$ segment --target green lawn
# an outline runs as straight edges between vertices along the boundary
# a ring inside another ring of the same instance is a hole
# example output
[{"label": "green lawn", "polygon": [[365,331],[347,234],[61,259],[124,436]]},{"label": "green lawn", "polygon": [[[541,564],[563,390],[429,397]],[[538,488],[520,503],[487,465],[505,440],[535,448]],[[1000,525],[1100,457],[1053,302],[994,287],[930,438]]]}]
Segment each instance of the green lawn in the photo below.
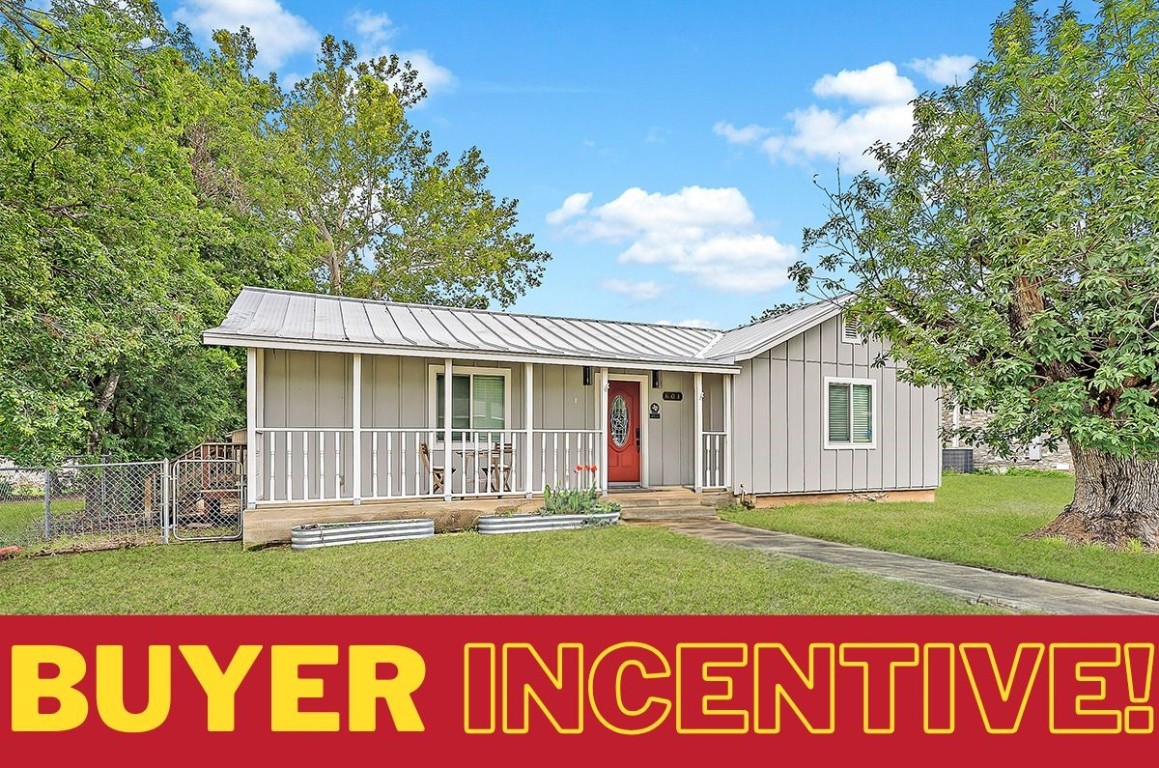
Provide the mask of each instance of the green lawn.
[{"label": "green lawn", "polygon": [[[0,500],[0,546],[10,543],[24,544],[29,532],[35,527],[43,526],[44,516],[44,504],[42,499],[34,500]],[[78,511],[84,507],[84,500],[72,499],[57,499],[52,502],[52,510],[55,515]]]},{"label": "green lawn", "polygon": [[43,500],[8,500],[0,502],[0,545],[7,543],[22,542],[28,531],[36,522],[43,523],[44,515],[44,505]]},{"label": "green lawn", "polygon": [[239,544],[183,544],[40,558],[22,557],[0,563],[0,613],[522,613],[723,614],[746,613],[973,613],[990,611],[916,586],[799,560],[774,557],[682,536],[661,528],[619,526],[601,529],[497,536],[446,534],[419,541],[359,545],[299,552],[284,547],[244,552]]},{"label": "green lawn", "polygon": [[1074,495],[1072,478],[986,475],[946,475],[934,504],[906,503],[876,503],[804,505],[771,510],[728,510],[721,516],[745,525],[787,532],[1038,577],[1159,598],[1159,556],[1150,553],[1113,551],[1098,546],[1073,546],[1056,539],[1027,539],[1022,536],[1041,527],[1059,513]]}]

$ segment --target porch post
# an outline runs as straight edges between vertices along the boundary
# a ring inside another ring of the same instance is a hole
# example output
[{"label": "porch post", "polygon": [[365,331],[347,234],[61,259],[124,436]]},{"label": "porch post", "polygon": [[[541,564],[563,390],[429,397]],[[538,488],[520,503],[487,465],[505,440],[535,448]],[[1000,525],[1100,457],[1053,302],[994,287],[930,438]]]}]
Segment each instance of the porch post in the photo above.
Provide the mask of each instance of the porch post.
[{"label": "porch post", "polygon": [[258,490],[257,485],[258,469],[257,465],[258,447],[257,443],[258,389],[258,351],[252,347],[247,349],[246,387],[247,401],[246,494],[246,505],[249,510],[256,507]]},{"label": "porch post", "polygon": [[723,476],[723,482],[727,490],[732,491],[732,447],[733,437],[732,414],[732,387],[735,380],[732,374],[721,374],[723,386],[723,409],[725,440]]},{"label": "porch post", "polygon": [[443,432],[444,452],[443,462],[444,466],[444,500],[448,502],[452,500],[452,420],[453,360],[449,357],[444,359],[444,428]]},{"label": "porch post", "polygon": [[704,452],[703,429],[703,376],[702,372],[695,372],[694,377],[694,403],[695,413],[694,417],[695,433],[694,443],[695,448],[694,473],[695,471],[694,490],[699,493],[703,487]]},{"label": "porch post", "polygon": [[533,494],[533,485],[532,480],[534,468],[533,443],[534,438],[533,427],[533,364],[529,362],[524,362],[524,428],[525,432],[523,466],[524,488],[526,498],[531,498]]},{"label": "porch post", "polygon": [[599,479],[601,488],[605,494],[608,490],[608,420],[607,416],[608,410],[609,376],[607,367],[600,367],[599,372],[599,408],[596,416],[600,425],[600,448]]},{"label": "porch post", "polygon": [[360,505],[361,501],[362,445],[361,439],[362,435],[362,358],[361,354],[354,354],[352,368],[352,424],[353,448],[352,452],[353,466],[352,470],[353,486],[352,499],[354,505]]}]

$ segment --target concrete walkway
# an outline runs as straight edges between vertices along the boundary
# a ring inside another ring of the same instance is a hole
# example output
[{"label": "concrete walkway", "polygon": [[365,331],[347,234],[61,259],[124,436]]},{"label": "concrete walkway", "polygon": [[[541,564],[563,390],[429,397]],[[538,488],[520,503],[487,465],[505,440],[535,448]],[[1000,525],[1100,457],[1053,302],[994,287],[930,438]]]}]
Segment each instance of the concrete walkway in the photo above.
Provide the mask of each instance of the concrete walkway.
[{"label": "concrete walkway", "polygon": [[785,533],[753,528],[718,520],[705,522],[695,521],[666,523],[671,530],[698,538],[855,569],[863,572],[929,587],[968,600],[1024,612],[1063,614],[1159,614],[1159,601],[998,572],[907,555],[873,550]]}]

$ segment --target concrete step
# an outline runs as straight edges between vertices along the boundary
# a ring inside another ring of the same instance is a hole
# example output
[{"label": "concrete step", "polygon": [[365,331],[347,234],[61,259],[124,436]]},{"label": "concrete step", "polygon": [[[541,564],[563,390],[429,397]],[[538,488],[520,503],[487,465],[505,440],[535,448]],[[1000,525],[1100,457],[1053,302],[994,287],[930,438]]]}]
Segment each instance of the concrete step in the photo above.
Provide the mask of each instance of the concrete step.
[{"label": "concrete step", "polygon": [[713,520],[718,518],[713,508],[700,505],[692,507],[666,507],[624,508],[621,513],[621,519],[626,522],[650,522],[696,520]]},{"label": "concrete step", "polygon": [[680,488],[666,488],[664,489],[629,491],[614,491],[607,496],[608,500],[618,503],[625,509],[632,508],[687,507],[706,507],[713,508],[719,503],[729,500],[731,494],[715,492],[697,494],[690,489]]},{"label": "concrete step", "polygon": [[690,499],[680,498],[672,499],[649,497],[633,497],[629,498],[618,495],[609,495],[608,500],[615,502],[626,508],[651,508],[663,506],[680,506],[687,505],[692,506],[699,505],[699,501],[695,499]]}]

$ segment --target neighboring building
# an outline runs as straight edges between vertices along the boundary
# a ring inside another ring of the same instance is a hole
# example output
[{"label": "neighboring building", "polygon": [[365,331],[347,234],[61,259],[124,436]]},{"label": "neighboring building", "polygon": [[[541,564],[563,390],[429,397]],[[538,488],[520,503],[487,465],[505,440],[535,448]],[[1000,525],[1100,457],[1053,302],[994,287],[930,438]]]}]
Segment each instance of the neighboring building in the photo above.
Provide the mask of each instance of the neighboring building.
[{"label": "neighboring building", "polygon": [[409,498],[407,509],[464,515],[541,494],[545,487],[654,488],[681,486],[700,492],[744,494],[760,505],[849,497],[931,499],[940,479],[937,392],[899,381],[895,364],[871,365],[884,346],[843,326],[840,304],[824,301],[732,331],[562,318],[394,303],[245,288],[220,326],[204,332],[204,343],[247,348],[248,540],[288,538],[289,523],[374,516],[368,505]]},{"label": "neighboring building", "polygon": [[988,445],[972,446],[952,436],[957,428],[976,428],[984,425],[991,415],[986,411],[963,411],[954,404],[951,395],[942,399],[941,421],[943,434],[947,436],[944,440],[943,447],[950,450],[972,448],[972,465],[975,470],[992,470],[1001,471],[1005,468],[1020,467],[1048,470],[1074,471],[1068,444],[1061,440],[1054,450],[1050,450],[1041,439],[1024,446],[1016,446],[1013,457],[1002,457]]}]

